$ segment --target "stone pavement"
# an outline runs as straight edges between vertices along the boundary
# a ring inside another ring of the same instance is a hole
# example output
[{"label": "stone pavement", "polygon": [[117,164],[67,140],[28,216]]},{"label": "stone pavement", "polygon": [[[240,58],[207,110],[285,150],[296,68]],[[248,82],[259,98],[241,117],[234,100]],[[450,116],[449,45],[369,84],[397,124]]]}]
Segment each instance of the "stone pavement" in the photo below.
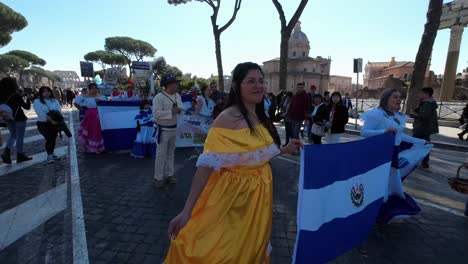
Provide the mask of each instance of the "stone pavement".
[{"label": "stone pavement", "polygon": [[[154,169],[154,160],[150,158],[144,159],[132,159],[128,153],[98,155],[78,153],[78,171],[85,225],[82,233],[76,231],[74,224],[76,219],[72,217],[72,205],[76,197],[70,195],[70,175],[73,164],[68,156],[60,162],[48,165],[38,164],[16,172],[0,175],[0,224],[6,211],[53,192],[57,193],[59,188],[65,187],[67,192],[65,200],[52,196],[41,208],[54,207],[48,218],[0,251],[0,263],[73,263],[73,256],[76,251],[74,240],[86,238],[89,263],[161,263],[168,249],[167,224],[183,207],[195,169],[195,160],[188,160],[192,149],[177,149],[176,154],[176,172],[179,182],[175,185],[168,185],[162,190],[155,189],[151,186]],[[460,216],[466,197],[450,190],[445,180],[451,172],[444,175],[432,169],[425,171],[418,171],[408,178],[405,190],[421,202],[422,213],[401,223],[384,226],[375,226],[368,240],[358,247],[337,258],[331,263],[467,263],[468,219]],[[297,158],[290,156],[274,159],[271,163],[274,181],[274,204],[272,238],[272,263],[291,263],[296,235],[296,217],[299,168]],[[447,171],[451,168],[450,158],[458,162],[461,152],[435,149],[433,165],[442,164]],[[29,143],[27,148],[41,150],[41,142]],[[347,134],[344,139],[348,141],[358,139],[355,135]],[[0,244],[3,237],[4,226],[0,226]],[[74,123],[77,130],[77,116],[74,112]],[[30,214],[31,222],[38,217]],[[280,133],[285,132],[279,127]]]}]

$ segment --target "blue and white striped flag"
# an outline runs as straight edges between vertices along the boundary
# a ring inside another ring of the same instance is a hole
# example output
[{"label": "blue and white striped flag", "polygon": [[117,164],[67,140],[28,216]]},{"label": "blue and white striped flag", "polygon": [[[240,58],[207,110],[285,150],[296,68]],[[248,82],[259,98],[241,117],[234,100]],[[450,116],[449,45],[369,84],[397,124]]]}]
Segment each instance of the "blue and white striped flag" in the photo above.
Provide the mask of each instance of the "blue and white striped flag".
[{"label": "blue and white striped flag", "polygon": [[382,135],[358,141],[340,144],[320,145],[310,145],[305,147],[302,155],[297,218],[298,228],[293,263],[323,263],[333,259],[358,245],[367,238],[375,222],[381,206],[387,193],[392,156],[394,149],[395,136],[391,132]]}]

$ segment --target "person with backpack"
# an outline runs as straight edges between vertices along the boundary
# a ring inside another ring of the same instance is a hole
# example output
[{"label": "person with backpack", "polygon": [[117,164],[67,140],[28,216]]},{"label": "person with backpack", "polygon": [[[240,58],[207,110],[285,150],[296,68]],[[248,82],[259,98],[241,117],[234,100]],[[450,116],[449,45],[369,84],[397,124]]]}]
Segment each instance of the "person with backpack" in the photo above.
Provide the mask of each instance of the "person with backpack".
[{"label": "person with backpack", "polygon": [[54,154],[57,136],[59,132],[56,120],[55,122],[48,114],[53,110],[61,112],[61,106],[59,101],[54,98],[52,89],[46,86],[42,86],[39,90],[39,98],[34,100],[33,107],[37,115],[37,126],[38,130],[45,139],[45,147],[47,154],[47,163],[53,163],[54,161],[60,158]]},{"label": "person with backpack", "polygon": [[9,77],[4,77],[0,82],[0,103],[11,112],[11,119],[6,122],[9,132],[9,137],[4,151],[1,157],[4,163],[11,164],[11,150],[16,142],[17,163],[19,163],[31,160],[33,158],[24,154],[23,149],[24,137],[26,129],[26,124],[27,118],[22,108],[29,110],[31,107],[31,103],[28,98],[25,102],[19,91],[19,87],[15,78]]}]

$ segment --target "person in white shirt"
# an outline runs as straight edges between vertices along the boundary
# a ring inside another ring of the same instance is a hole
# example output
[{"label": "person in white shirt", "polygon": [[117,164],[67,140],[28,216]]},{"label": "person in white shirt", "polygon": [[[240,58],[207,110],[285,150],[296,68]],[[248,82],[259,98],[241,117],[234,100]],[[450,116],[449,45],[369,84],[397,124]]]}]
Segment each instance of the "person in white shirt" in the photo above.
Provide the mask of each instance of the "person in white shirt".
[{"label": "person in white shirt", "polygon": [[204,85],[201,89],[201,91],[202,95],[198,96],[196,108],[196,113],[201,116],[203,117],[212,118],[213,116],[214,107],[216,106],[215,102],[210,98],[212,95],[212,90],[210,86]]},{"label": "person in white shirt", "polygon": [[48,116],[48,113],[53,110],[61,112],[61,107],[60,102],[53,97],[52,91],[48,86],[44,86],[39,89],[39,98],[35,99],[33,107],[37,115],[37,126],[38,130],[42,135],[45,139],[45,146],[47,154],[47,162],[50,163],[60,158],[54,154],[54,152],[58,131],[57,123]]},{"label": "person in white shirt", "polygon": [[177,117],[183,110],[183,105],[181,97],[177,92],[177,82],[176,75],[172,73],[165,74],[160,82],[161,86],[164,86],[164,91],[157,94],[153,100],[153,115],[155,119],[155,130],[157,147],[156,152],[154,182],[155,187],[160,188],[164,186],[164,181],[175,184],[177,180],[174,174],[174,155],[176,144],[176,139]]}]

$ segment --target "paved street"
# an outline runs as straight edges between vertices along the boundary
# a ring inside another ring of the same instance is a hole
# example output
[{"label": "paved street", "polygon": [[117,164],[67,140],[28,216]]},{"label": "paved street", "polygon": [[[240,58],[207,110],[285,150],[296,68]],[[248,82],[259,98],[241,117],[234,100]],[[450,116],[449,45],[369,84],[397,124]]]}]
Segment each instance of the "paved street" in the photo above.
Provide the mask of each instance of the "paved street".
[{"label": "paved street", "polygon": [[[132,159],[128,153],[86,154],[76,152],[73,140],[63,139],[58,145],[64,158],[59,162],[52,164],[38,163],[21,167],[0,165],[0,263],[88,263],[138,263],[161,263],[167,251],[168,241],[166,232],[168,223],[183,207],[195,169],[196,160],[188,160],[192,149],[178,149],[176,153],[176,172],[179,182],[175,185],[167,185],[163,190],[156,190],[151,186],[154,167],[154,159]],[[336,259],[331,263],[468,263],[468,219],[462,216],[466,197],[451,190],[447,183],[447,177],[453,177],[456,167],[463,161],[465,152],[436,148],[433,153],[431,170],[417,170],[407,181],[405,190],[416,198],[422,209],[421,214],[401,223],[384,226],[375,226],[368,240],[357,248]],[[271,162],[274,180],[274,211],[271,243],[273,247],[272,263],[290,263],[296,236],[296,221],[297,191],[299,172],[298,157],[288,156],[275,159]],[[29,154],[40,154],[36,157],[45,157],[42,138],[32,137],[39,135],[33,122],[28,122],[30,129],[26,136],[31,140],[24,145]],[[347,134],[344,141],[357,140],[357,135]],[[73,128],[78,129],[77,115],[73,112]],[[2,136],[6,139],[7,133],[2,129]],[[279,125],[280,134],[285,130]]]}]

